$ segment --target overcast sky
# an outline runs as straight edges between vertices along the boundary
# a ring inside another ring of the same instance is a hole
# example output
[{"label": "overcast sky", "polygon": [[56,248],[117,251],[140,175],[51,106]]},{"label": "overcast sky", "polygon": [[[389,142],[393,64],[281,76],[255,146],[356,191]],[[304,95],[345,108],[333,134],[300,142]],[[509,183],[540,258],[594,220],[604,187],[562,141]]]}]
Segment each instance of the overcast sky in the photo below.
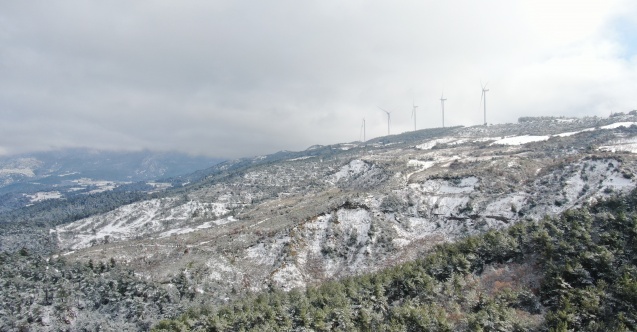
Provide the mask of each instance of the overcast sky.
[{"label": "overcast sky", "polygon": [[302,150],[314,144],[329,144],[359,140],[362,118],[366,119],[368,139],[388,134],[386,116],[377,106],[392,111],[391,134],[413,130],[412,103],[417,104],[417,129],[441,126],[440,94],[445,95],[446,125],[477,125],[482,123],[481,84],[487,83],[487,123],[516,122],[519,116],[602,116],[637,109],[637,0],[503,0],[395,1],[355,0],[189,1],[120,1],[0,1],[0,155],[78,146],[101,149],[132,149],[171,150],[228,158],[265,154],[283,150]]}]

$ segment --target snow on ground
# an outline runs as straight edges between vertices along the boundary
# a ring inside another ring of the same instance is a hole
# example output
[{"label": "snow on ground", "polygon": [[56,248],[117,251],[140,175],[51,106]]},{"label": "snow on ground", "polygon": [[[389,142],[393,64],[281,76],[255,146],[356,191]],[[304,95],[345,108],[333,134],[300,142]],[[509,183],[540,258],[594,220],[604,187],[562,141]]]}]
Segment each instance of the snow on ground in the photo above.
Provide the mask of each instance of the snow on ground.
[{"label": "snow on ground", "polygon": [[274,265],[279,257],[284,247],[288,245],[290,241],[290,237],[286,236],[276,238],[272,241],[268,243],[259,243],[250,247],[245,250],[245,257],[252,260],[253,264],[258,265],[264,265],[270,267]]},{"label": "snow on ground", "polygon": [[475,191],[475,187],[479,184],[479,179],[475,177],[468,177],[459,179],[429,179],[422,183],[415,183],[409,184],[409,189],[413,194],[420,197],[421,209],[426,212],[429,217],[440,216],[453,216],[468,205],[470,201],[469,195]]},{"label": "snow on ground", "polygon": [[82,179],[73,180],[71,181],[81,186],[86,187],[93,186],[97,188],[86,193],[86,194],[90,194],[99,193],[115,189],[117,187],[117,183],[110,181],[99,180],[95,180],[88,178],[80,178]]},{"label": "snow on ground", "polygon": [[[288,235],[273,239],[272,241],[258,243],[246,249],[244,258],[250,261],[249,265],[260,271],[269,271],[276,266],[282,256],[290,245],[291,239]],[[271,280],[283,288],[287,290],[297,287],[304,287],[305,283],[303,275],[296,263],[287,261],[273,271],[270,275]],[[255,290],[259,290],[261,285],[264,280],[260,279],[253,283],[251,287]]]},{"label": "snow on ground", "polygon": [[24,168],[7,168],[5,169],[0,169],[0,175],[13,174],[18,174],[23,175],[29,177],[34,177],[35,175],[32,169]]},{"label": "snow on ground", "polygon": [[482,213],[486,215],[497,216],[501,216],[507,218],[513,218],[516,213],[524,206],[526,201],[528,197],[528,194],[521,192],[509,194],[494,201],[487,205]]},{"label": "snow on ground", "polygon": [[303,275],[297,266],[293,264],[283,264],[285,265],[279,268],[274,271],[271,277],[272,281],[279,286],[285,291],[289,291],[292,289],[305,287],[305,283]]},{"label": "snow on ground", "polygon": [[402,247],[407,245],[414,240],[424,238],[433,234],[440,228],[437,222],[430,218],[410,217],[402,227],[398,225],[394,225],[394,228],[398,236],[398,237],[393,240],[393,244]]},{"label": "snow on ground", "polygon": [[457,140],[456,138],[450,137],[449,138],[445,138],[435,139],[416,146],[417,149],[424,150],[429,150],[431,149],[438,144],[444,144],[452,142]]},{"label": "snow on ground", "polygon": [[562,137],[566,137],[578,134],[584,132],[594,131],[596,129],[594,128],[589,128],[581,130],[572,132],[567,132],[555,135],[553,136]]},{"label": "snow on ground", "polygon": [[113,182],[109,181],[99,180],[95,180],[88,178],[82,178],[80,179],[72,180],[72,182],[79,184],[77,185],[88,186],[106,186],[111,184]]},{"label": "snow on ground", "polygon": [[407,166],[412,167],[420,167],[422,171],[423,170],[427,169],[435,165],[437,163],[434,161],[426,161],[414,160],[410,160],[407,162]]},{"label": "snow on ground", "polygon": [[603,180],[602,185],[603,187],[612,189],[615,191],[627,192],[631,190],[635,187],[635,183],[630,179],[624,177],[619,174],[615,173]]},{"label": "snow on ground", "polygon": [[329,214],[317,217],[316,220],[307,223],[300,228],[301,238],[304,245],[299,247],[299,252],[297,256],[297,262],[305,267],[312,256],[321,254],[321,245],[325,236],[328,225],[333,216]]},{"label": "snow on ground", "polygon": [[637,137],[633,137],[629,138],[626,138],[609,141],[607,145],[601,146],[597,149],[601,151],[616,152],[624,152],[637,153]]},{"label": "snow on ground", "polygon": [[369,239],[368,233],[371,225],[371,218],[368,211],[364,209],[340,209],[335,213],[342,228],[352,239],[355,235],[357,244],[365,244]]},{"label": "snow on ground", "polygon": [[256,261],[260,264],[265,264],[269,265],[274,263],[274,260],[270,259],[268,255],[268,250],[266,250],[264,243],[259,243],[256,245],[246,249],[246,257],[252,259]]},{"label": "snow on ground", "polygon": [[637,124],[637,122],[619,122],[600,127],[602,129],[615,129],[623,126],[627,128]]},{"label": "snow on ground", "polygon": [[356,175],[358,175],[368,170],[370,166],[362,160],[357,159],[350,162],[350,163],[344,166],[337,172],[331,176],[333,182],[337,182],[342,179],[348,179]]},{"label": "snow on ground", "polygon": [[234,221],[232,218],[218,219],[222,215],[229,213],[228,205],[223,203],[207,203],[195,201],[191,201],[180,204],[175,198],[166,198],[164,199],[156,199],[133,203],[103,214],[90,217],[59,227],[55,229],[62,248],[80,249],[90,246],[93,242],[131,239],[140,236],[162,232],[160,236],[168,236],[174,234],[183,234],[210,227],[214,224],[222,224]]},{"label": "snow on ground", "polygon": [[472,139],[472,142],[476,143],[483,142],[494,141],[499,139],[500,138],[486,137],[482,137],[480,138],[476,138]]},{"label": "snow on ground", "polygon": [[582,170],[574,173],[566,180],[566,184],[563,189],[564,197],[571,203],[578,201],[581,197],[586,196],[592,193],[595,197],[601,195],[606,188],[616,192],[633,189],[634,185],[633,181],[624,177],[620,172],[614,172],[610,170],[617,165],[617,161],[605,159],[601,160],[587,161],[578,165],[577,168],[581,168]]},{"label": "snow on ground", "polygon": [[33,203],[42,201],[50,199],[58,199],[62,198],[62,194],[58,191],[53,191],[49,192],[38,192],[34,194],[30,195],[28,194],[24,194],[24,196],[30,199],[30,203]]},{"label": "snow on ground", "polygon": [[406,246],[411,243],[411,241],[405,238],[395,238],[392,240],[392,244],[397,247],[401,248]]},{"label": "snow on ground", "polygon": [[205,265],[209,268],[210,274],[208,275],[208,279],[218,281],[224,281],[233,280],[235,270],[230,262],[225,258],[221,255],[211,255]]},{"label": "snow on ground", "polygon": [[339,145],[339,149],[345,151],[349,150],[358,146],[357,144],[348,143],[344,143]]},{"label": "snow on ground", "polygon": [[[365,253],[371,240],[369,236],[371,224],[371,215],[367,209],[350,209],[342,208],[332,213],[320,216],[314,220],[300,226],[296,231],[295,239],[296,245],[295,261],[298,267],[303,270],[310,270],[317,269],[313,262],[318,258],[321,262],[320,270],[324,277],[331,277],[336,275],[344,269],[354,272],[366,266],[368,258]],[[348,251],[344,257],[336,252]]]},{"label": "snow on ground", "polygon": [[475,177],[467,177],[465,178],[449,180],[441,179],[430,179],[421,184],[411,184],[410,187],[415,188],[423,192],[434,194],[467,194],[472,192],[475,190],[475,186],[479,181],[479,179]]},{"label": "snow on ground", "polygon": [[197,231],[203,229],[209,228],[215,225],[219,225],[220,224],[216,221],[209,221],[195,227],[188,227],[178,228],[172,229],[162,233],[157,237],[161,238],[166,237],[173,235],[178,235],[185,234]]},{"label": "snow on ground", "polygon": [[544,141],[548,140],[550,136],[537,136],[527,135],[523,135],[519,136],[507,137],[496,141],[490,144],[493,145],[520,145],[529,143],[533,142]]},{"label": "snow on ground", "polygon": [[147,182],[146,184],[156,189],[161,190],[169,188],[173,185],[169,183],[155,182]]},{"label": "snow on ground", "polygon": [[423,171],[434,166],[437,163],[434,161],[426,161],[414,160],[410,160],[406,163],[408,167],[419,167],[419,169],[413,172],[406,174],[404,178],[408,181],[412,175]]},{"label": "snow on ground", "polygon": [[309,159],[311,158],[315,158],[315,156],[304,156],[302,157],[289,159],[286,161],[297,161]]},{"label": "snow on ground", "polygon": [[433,195],[425,197],[424,201],[427,205],[431,207],[431,215],[451,216],[457,213],[461,209],[469,204],[470,200],[469,196],[444,196]]},{"label": "snow on ground", "polygon": [[[599,129],[615,129],[623,126],[624,127],[629,127],[633,125],[637,125],[637,122],[619,122],[608,125],[599,127]],[[567,132],[559,134],[554,135],[552,136],[561,137],[566,137],[578,134],[584,132],[588,132],[597,130],[597,128],[587,128],[582,130],[571,132]]]},{"label": "snow on ground", "polygon": [[78,172],[70,172],[66,173],[58,175],[60,177],[64,177],[77,174],[81,174]]}]

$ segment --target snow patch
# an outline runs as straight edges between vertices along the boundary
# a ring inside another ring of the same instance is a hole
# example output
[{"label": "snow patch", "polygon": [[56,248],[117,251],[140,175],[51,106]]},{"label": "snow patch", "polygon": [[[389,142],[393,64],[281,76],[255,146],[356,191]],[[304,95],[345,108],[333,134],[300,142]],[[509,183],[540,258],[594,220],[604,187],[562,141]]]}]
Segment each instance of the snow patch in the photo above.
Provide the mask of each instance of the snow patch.
[{"label": "snow patch", "polygon": [[97,188],[90,191],[85,194],[90,194],[99,193],[112,190],[116,188],[117,186],[116,182],[100,180],[95,180],[88,178],[80,178],[82,179],[72,180],[72,182],[84,187],[93,186]]},{"label": "snow patch", "polygon": [[589,128],[578,131],[572,132],[568,132],[555,135],[553,136],[560,137],[567,137],[575,135],[580,133],[593,131],[596,129],[594,128]]},{"label": "snow patch", "polygon": [[284,266],[275,270],[271,277],[273,282],[277,284],[285,291],[289,291],[295,288],[301,288],[305,286],[305,282],[303,280],[303,275],[297,266],[292,264],[285,264]]},{"label": "snow patch", "polygon": [[634,125],[637,125],[637,122],[618,122],[616,123],[615,123],[600,127],[602,129],[615,129],[620,127],[624,127],[628,128]]},{"label": "snow patch", "polygon": [[637,137],[630,137],[632,138],[619,139],[610,141],[608,145],[601,146],[597,149],[601,151],[614,152],[624,152],[637,153]]},{"label": "snow patch", "polygon": [[429,150],[431,149],[438,144],[444,144],[449,143],[456,140],[456,138],[451,137],[449,138],[445,138],[435,139],[416,146],[417,149],[424,150]]},{"label": "snow patch", "polygon": [[215,225],[225,224],[235,220],[230,217],[223,219],[216,219],[230,212],[228,204],[222,203],[206,203],[195,201],[181,203],[177,198],[167,198],[149,200],[125,205],[113,211],[83,219],[66,225],[60,226],[55,229],[62,248],[78,249],[88,247],[95,243],[124,240],[155,233],[161,237],[192,232]]},{"label": "snow patch", "polygon": [[172,184],[168,183],[156,182],[147,182],[146,184],[153,187],[154,188],[160,190],[166,189],[172,187]]},{"label": "snow patch", "polygon": [[333,174],[331,178],[335,183],[342,179],[348,179],[352,177],[360,174],[368,170],[370,167],[368,164],[361,160],[353,160],[348,164],[342,167],[337,173]]},{"label": "snow patch", "polygon": [[304,156],[302,157],[301,157],[289,159],[286,161],[297,161],[304,160],[312,158],[315,158],[315,156]]},{"label": "snow patch", "polygon": [[515,193],[509,194],[494,201],[487,205],[484,210],[483,214],[488,215],[495,215],[507,218],[513,218],[520,209],[525,206],[525,203],[528,198],[526,193],[519,192]]},{"label": "snow patch", "polygon": [[475,186],[479,181],[479,179],[475,177],[466,177],[468,178],[454,179],[450,180],[438,179],[434,179],[428,180],[421,184],[413,184],[409,186],[413,187],[417,187],[421,191],[434,194],[467,194],[472,192],[475,190]]},{"label": "snow patch", "polygon": [[529,143],[533,142],[544,141],[548,140],[550,136],[539,136],[524,135],[520,136],[516,136],[504,138],[491,143],[491,145],[520,145]]},{"label": "snow patch", "polygon": [[423,170],[427,169],[435,165],[437,163],[433,161],[408,160],[410,161],[407,162],[407,166],[412,167],[420,167],[422,171]]},{"label": "snow patch", "polygon": [[28,194],[24,194],[24,196],[30,199],[30,203],[33,203],[51,199],[58,199],[62,198],[62,194],[58,191],[52,191],[50,192],[38,192],[34,194],[30,195]]},{"label": "snow patch", "polygon": [[12,169],[6,168],[8,169],[0,169],[0,175],[9,175],[13,174],[22,175],[28,177],[34,177],[35,175],[33,171],[33,170],[26,168],[10,168]]}]

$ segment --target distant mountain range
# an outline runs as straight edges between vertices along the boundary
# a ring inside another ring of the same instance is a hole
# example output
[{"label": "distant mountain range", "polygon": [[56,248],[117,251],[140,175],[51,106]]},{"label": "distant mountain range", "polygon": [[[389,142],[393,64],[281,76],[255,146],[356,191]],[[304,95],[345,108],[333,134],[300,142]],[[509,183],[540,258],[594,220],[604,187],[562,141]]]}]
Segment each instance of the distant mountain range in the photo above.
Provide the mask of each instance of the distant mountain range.
[{"label": "distant mountain range", "polygon": [[[170,178],[208,168],[222,161],[222,159],[188,155],[180,153],[163,153],[148,151],[126,152],[101,151],[85,149],[68,149],[0,157],[0,196],[0,210],[17,207],[48,199],[60,198],[115,189],[121,185]],[[151,186],[164,186],[151,183]]]}]

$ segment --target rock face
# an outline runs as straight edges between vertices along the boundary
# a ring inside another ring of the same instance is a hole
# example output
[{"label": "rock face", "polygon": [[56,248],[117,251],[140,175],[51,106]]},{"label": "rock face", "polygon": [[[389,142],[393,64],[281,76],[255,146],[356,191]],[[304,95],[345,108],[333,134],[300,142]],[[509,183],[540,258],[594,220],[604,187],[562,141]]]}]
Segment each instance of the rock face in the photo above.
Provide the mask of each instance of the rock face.
[{"label": "rock face", "polygon": [[269,156],[231,161],[210,170],[207,177],[166,191],[164,196],[127,205],[106,213],[89,217],[51,230],[67,260],[106,261],[113,258],[145,277],[170,285],[175,276],[185,272],[200,294],[212,294],[219,301],[247,292],[272,287],[290,289],[330,279],[377,270],[416,257],[438,243],[563,211],[617,193],[632,190],[635,186],[636,159],[631,147],[637,136],[636,118],[616,118],[610,119],[528,119],[518,124],[425,130],[344,145],[317,146],[302,152],[284,152]]}]

